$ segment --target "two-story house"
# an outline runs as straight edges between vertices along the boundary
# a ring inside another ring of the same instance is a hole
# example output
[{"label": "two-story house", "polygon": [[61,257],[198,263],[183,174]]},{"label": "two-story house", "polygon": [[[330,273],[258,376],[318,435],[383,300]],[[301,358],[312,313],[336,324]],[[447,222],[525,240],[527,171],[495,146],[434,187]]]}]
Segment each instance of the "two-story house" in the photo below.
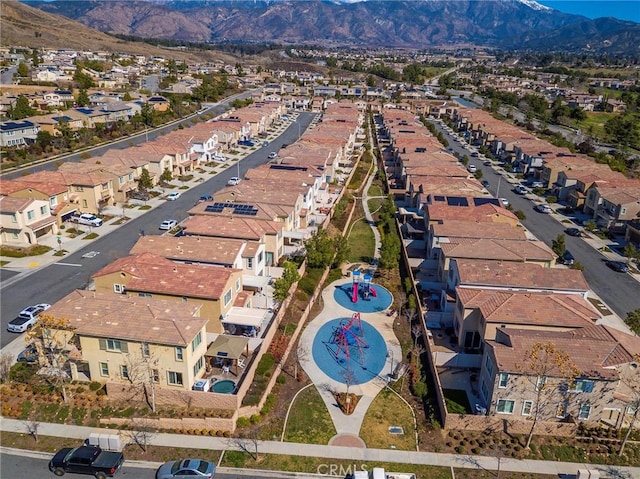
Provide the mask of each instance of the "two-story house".
[{"label": "two-story house", "polygon": [[56,217],[51,214],[48,200],[4,196],[0,196],[0,244],[21,247],[38,244],[38,238],[49,233],[57,233]]}]

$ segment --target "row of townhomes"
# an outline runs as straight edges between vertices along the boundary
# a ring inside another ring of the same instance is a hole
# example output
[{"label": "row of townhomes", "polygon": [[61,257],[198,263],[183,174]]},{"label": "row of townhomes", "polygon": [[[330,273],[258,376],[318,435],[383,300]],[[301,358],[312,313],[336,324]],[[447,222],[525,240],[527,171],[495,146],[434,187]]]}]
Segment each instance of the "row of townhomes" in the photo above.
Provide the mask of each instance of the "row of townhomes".
[{"label": "row of townhomes", "polygon": [[[527,426],[534,418],[555,424],[569,421],[606,424],[616,427],[629,423],[634,411],[624,378],[638,373],[639,337],[602,324],[601,315],[589,300],[590,289],[581,271],[557,264],[554,252],[524,227],[515,216],[448,152],[416,117],[415,112],[388,106],[380,110],[386,167],[399,208],[399,216],[405,249],[421,300],[436,383],[440,388],[464,390],[477,419],[477,428],[487,428],[486,416]],[[508,161],[541,180],[560,197],[588,213],[600,224],[633,231],[632,217],[638,220],[640,185],[581,156],[553,146],[497,120],[483,111],[435,102],[425,106],[425,112],[437,116],[449,115],[456,129],[472,146],[489,148],[494,156]],[[574,375],[564,375],[553,368],[537,376],[528,360],[541,345],[551,345],[568,356]],[[455,414],[442,413],[447,427],[471,427],[474,417],[455,423]]]},{"label": "row of townhomes", "polygon": [[[337,181],[348,169],[361,140],[364,111],[359,104],[328,100],[321,121],[292,144],[280,150],[278,159],[250,170],[243,181],[213,193],[212,197],[191,207],[178,235],[141,235],[126,257],[118,258],[94,274],[89,289],[74,291],[50,307],[46,314],[67,320],[75,333],[72,376],[107,383],[107,393],[120,389],[108,385],[137,383],[141,366],[151,371],[158,401],[176,402],[176,394],[193,397],[194,405],[236,410],[252,380],[244,381],[249,367],[267,347],[278,320],[272,299],[265,293],[272,276],[277,276],[280,259],[301,249],[303,240],[329,220],[331,209],[342,190]],[[100,214],[105,208],[126,204],[145,169],[156,185],[164,171],[182,175],[213,161],[214,155],[233,150],[241,139],[258,138],[288,111],[280,102],[260,101],[212,120],[170,133],[136,147],[109,150],[104,155],[60,166],[57,171],[43,171],[2,182],[0,197],[3,244],[20,245],[36,244],[42,235],[56,234],[71,214],[78,213]],[[226,379],[231,388],[215,393],[197,391],[203,380],[214,377]]]}]

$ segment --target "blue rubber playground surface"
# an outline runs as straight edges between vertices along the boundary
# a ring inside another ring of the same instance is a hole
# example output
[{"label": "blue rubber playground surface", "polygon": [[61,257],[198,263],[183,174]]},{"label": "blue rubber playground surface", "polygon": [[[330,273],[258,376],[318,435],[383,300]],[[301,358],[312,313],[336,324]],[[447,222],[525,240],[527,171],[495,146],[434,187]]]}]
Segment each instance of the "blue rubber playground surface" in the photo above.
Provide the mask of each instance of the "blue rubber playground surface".
[{"label": "blue rubber playground surface", "polygon": [[335,286],[334,295],[335,301],[341,306],[355,312],[366,313],[382,312],[389,308],[393,301],[392,294],[385,288],[377,284],[371,284],[371,287],[375,290],[376,296],[372,294],[365,295],[364,285],[359,285],[358,289],[357,302],[353,303],[353,284],[350,282]]},{"label": "blue rubber playground surface", "polygon": [[365,321],[361,321],[362,330],[356,327],[346,330],[339,327],[348,323],[351,318],[338,318],[325,323],[319,330],[314,339],[312,350],[313,359],[321,370],[332,379],[343,384],[347,382],[345,378],[347,371],[351,371],[352,375],[351,385],[363,384],[382,374],[386,361],[387,349],[385,340],[373,326]]}]

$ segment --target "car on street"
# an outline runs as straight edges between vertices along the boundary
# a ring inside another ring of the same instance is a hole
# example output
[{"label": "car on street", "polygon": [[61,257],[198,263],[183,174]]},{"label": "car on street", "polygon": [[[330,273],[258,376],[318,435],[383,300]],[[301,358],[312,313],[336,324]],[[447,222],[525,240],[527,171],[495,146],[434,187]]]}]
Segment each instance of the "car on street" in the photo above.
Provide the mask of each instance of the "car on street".
[{"label": "car on street", "polygon": [[513,190],[516,194],[523,195],[528,193],[528,190],[522,185],[516,185]]},{"label": "car on street", "polygon": [[237,185],[241,182],[241,178],[237,177],[232,177],[227,181],[227,185],[229,186],[233,186]]},{"label": "car on street", "polygon": [[485,188],[488,188],[489,186],[489,182],[486,180],[482,180],[481,183]]},{"label": "car on street", "polygon": [[215,474],[215,463],[198,459],[181,459],[176,461],[170,461],[163,464],[156,472],[156,479],[168,479],[188,477],[213,479]]},{"label": "car on street", "polygon": [[32,363],[36,362],[38,359],[38,354],[37,349],[34,345],[30,345],[19,353],[17,357],[17,362],[21,362]]},{"label": "car on street", "polygon": [[169,201],[174,201],[180,198],[181,194],[180,192],[173,192],[169,194],[166,199]]},{"label": "car on street", "polygon": [[583,234],[580,229],[576,228],[566,228],[565,230],[565,234],[575,237],[579,237],[583,236]]},{"label": "car on street", "polygon": [[108,477],[114,477],[120,470],[125,460],[124,456],[121,452],[109,451],[103,450],[96,446],[83,445],[75,448],[64,448],[59,450],[49,462],[49,470],[57,476],[63,476],[68,472],[75,474],[81,474],[94,476],[98,479],[104,479]]},{"label": "car on street", "polygon": [[626,273],[629,271],[627,264],[621,261],[606,260],[605,263],[608,267],[617,272]]},{"label": "car on street", "polygon": [[471,173],[475,173],[477,172],[477,168],[476,165],[472,164],[470,164],[467,166],[467,170]]},{"label": "car on street", "polygon": [[552,208],[547,204],[543,203],[541,204],[537,204],[534,208],[535,211],[546,214],[550,214],[552,212]]},{"label": "car on street", "polygon": [[506,208],[510,204],[507,198],[501,197],[503,198],[499,198],[501,203],[502,203],[502,206]]},{"label": "car on street", "polygon": [[277,153],[275,152],[271,152],[270,154],[269,152],[268,159],[275,159],[277,157]]},{"label": "car on street", "polygon": [[168,219],[170,220],[165,220],[160,224],[159,229],[167,231],[171,230],[177,226],[177,221],[173,219]]},{"label": "car on street", "polygon": [[484,166],[492,166],[492,162],[489,160],[485,161],[483,163]]}]

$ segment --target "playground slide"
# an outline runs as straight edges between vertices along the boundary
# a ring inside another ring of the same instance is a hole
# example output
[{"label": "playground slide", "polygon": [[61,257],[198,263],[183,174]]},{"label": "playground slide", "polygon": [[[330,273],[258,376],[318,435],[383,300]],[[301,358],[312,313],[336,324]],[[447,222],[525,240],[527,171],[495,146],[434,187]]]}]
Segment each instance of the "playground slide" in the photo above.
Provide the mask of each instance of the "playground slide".
[{"label": "playground slide", "polygon": [[353,303],[357,303],[358,299],[358,285],[355,281],[353,284],[353,290],[352,301]]},{"label": "playground slide", "polygon": [[377,293],[375,289],[373,288],[375,287],[370,286],[369,289],[373,297],[377,297]]}]

